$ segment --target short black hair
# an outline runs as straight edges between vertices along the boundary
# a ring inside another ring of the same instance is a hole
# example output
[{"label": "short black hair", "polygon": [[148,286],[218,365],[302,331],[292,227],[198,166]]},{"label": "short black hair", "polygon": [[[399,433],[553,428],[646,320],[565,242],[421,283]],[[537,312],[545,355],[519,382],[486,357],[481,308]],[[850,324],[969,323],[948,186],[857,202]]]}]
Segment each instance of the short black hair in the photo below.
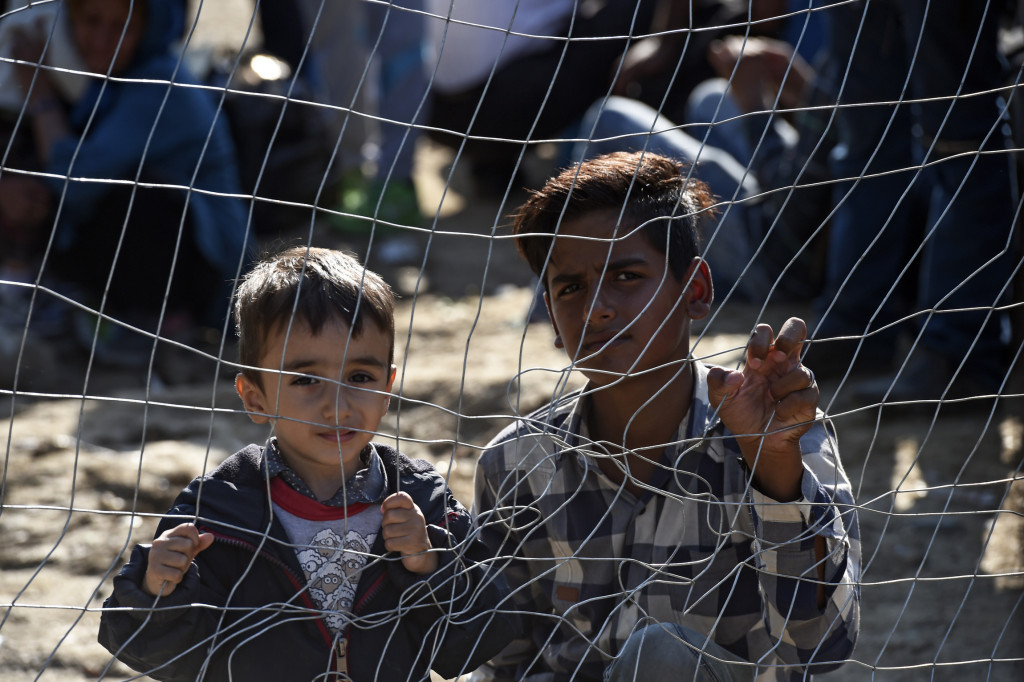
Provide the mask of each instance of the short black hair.
[{"label": "short black hair", "polygon": [[270,334],[286,325],[294,312],[295,320],[305,322],[314,334],[318,334],[328,320],[341,319],[346,323],[355,337],[361,333],[363,321],[368,318],[389,336],[388,366],[392,365],[394,357],[394,293],[388,284],[376,273],[367,269],[352,255],[332,249],[299,246],[261,258],[245,276],[238,287],[233,310],[236,329],[239,338],[238,351],[243,373],[254,382],[260,383],[260,373],[252,368],[257,367]]},{"label": "short black hair", "polygon": [[680,161],[649,152],[613,152],[569,166],[547,181],[541,189],[533,192],[530,197],[513,215],[513,231],[519,252],[542,281],[551,245],[560,224],[595,212],[610,211],[620,214],[623,234],[640,226],[648,242],[663,255],[668,248],[669,269],[680,282],[694,257],[700,255],[700,223],[715,214],[714,199],[706,184],[693,177],[687,177],[688,165]]}]

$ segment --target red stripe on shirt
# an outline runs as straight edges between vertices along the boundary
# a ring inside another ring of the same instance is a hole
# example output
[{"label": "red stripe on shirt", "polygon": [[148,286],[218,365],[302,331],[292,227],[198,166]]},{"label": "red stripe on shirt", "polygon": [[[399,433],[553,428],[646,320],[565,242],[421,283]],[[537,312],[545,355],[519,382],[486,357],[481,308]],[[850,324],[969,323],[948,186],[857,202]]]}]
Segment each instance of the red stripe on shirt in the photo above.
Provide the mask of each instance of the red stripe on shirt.
[{"label": "red stripe on shirt", "polygon": [[343,507],[325,505],[295,490],[279,477],[274,477],[270,483],[270,489],[272,501],[286,511],[296,516],[309,520],[336,520],[360,513],[369,507],[370,503],[352,503]]}]

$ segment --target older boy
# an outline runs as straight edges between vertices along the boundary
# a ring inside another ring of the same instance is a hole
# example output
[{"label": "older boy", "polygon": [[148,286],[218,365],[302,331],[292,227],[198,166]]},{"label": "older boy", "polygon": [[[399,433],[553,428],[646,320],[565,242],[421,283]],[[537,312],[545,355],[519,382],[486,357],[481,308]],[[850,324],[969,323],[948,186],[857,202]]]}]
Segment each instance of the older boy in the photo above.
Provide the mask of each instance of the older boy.
[{"label": "older boy", "polygon": [[161,523],[152,547],[138,546],[117,578],[101,619],[100,642],[127,664],[158,679],[332,680],[423,679],[431,668],[449,678],[470,670],[508,643],[518,624],[515,618],[492,613],[508,587],[475,562],[487,556],[482,544],[465,541],[472,522],[466,509],[454,498],[440,475],[425,461],[411,461],[391,447],[370,441],[388,407],[394,375],[393,294],[385,282],[347,255],[334,251],[299,247],[259,262],[239,286],[235,311],[242,368],[235,388],[254,422],[271,424],[274,435],[263,448],[252,444],[185,488]]},{"label": "older boy", "polygon": [[702,182],[690,180],[680,163],[654,155],[617,153],[589,160],[552,178],[519,209],[513,228],[522,254],[542,281],[556,341],[589,382],[581,391],[560,398],[514,424],[496,437],[480,460],[476,478],[476,510],[484,541],[507,563],[504,572],[527,623],[524,634],[473,679],[524,680],[792,680],[836,666],[850,655],[859,625],[859,538],[852,494],[838,457],[833,429],[816,410],[819,395],[812,373],[799,363],[806,326],[796,318],[787,321],[776,339],[767,324],[755,328],[741,372],[706,365],[690,356],[690,322],[707,316],[713,297],[711,272],[698,253],[698,220],[711,210],[712,200]]}]

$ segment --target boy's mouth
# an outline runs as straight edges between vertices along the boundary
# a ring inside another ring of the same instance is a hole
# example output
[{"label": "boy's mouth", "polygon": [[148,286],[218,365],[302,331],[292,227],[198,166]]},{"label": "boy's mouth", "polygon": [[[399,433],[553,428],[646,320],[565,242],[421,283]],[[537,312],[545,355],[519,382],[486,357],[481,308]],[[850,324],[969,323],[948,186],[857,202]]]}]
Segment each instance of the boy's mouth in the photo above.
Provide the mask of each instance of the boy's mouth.
[{"label": "boy's mouth", "polygon": [[581,350],[587,354],[593,354],[599,351],[622,344],[626,341],[626,336],[616,329],[611,331],[605,331],[584,337]]},{"label": "boy's mouth", "polygon": [[318,435],[323,439],[333,442],[337,442],[341,443],[350,440],[357,432],[353,430],[345,428],[339,428],[329,431],[322,432]]}]

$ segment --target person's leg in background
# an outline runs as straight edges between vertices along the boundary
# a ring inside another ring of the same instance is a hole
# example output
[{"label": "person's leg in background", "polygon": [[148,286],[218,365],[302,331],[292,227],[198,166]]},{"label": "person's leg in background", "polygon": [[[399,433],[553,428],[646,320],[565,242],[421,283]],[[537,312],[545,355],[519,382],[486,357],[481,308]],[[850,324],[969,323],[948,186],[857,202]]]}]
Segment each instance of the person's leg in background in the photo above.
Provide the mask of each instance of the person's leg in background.
[{"label": "person's leg in background", "polygon": [[[898,330],[878,331],[902,314],[901,289],[915,284],[908,264],[919,228],[915,220],[919,178],[915,178],[910,132],[912,120],[908,104],[898,103],[907,78],[906,59],[898,13],[890,3],[858,3],[831,7],[826,12],[831,28],[827,69],[829,81],[841,85],[835,101],[865,106],[843,107],[834,112],[839,137],[830,157],[830,169],[836,181],[833,192],[835,208],[830,223],[824,290],[816,302],[818,320],[810,325],[813,342],[807,354],[808,365],[821,375],[844,376],[857,361],[856,377],[861,369],[888,371],[891,363]],[[838,337],[853,337],[848,340],[834,340]]]},{"label": "person's leg in background", "polygon": [[[576,124],[591,103],[610,94],[610,76],[629,41],[623,39],[591,39],[606,36],[622,36],[644,32],[650,24],[655,2],[650,1],[607,0],[601,3],[581,4],[572,24],[566,28],[570,41],[555,40],[543,51],[524,55],[500,68],[485,82],[462,93],[439,95],[435,102],[432,126],[480,137],[499,138],[503,141],[471,140],[466,144],[464,153],[471,165],[481,193],[500,196],[515,180],[513,172],[527,141],[559,136]],[[449,136],[437,136],[458,148],[462,140]],[[596,6],[596,11],[584,12]]]},{"label": "person's leg in background", "polygon": [[425,21],[422,13],[424,0],[403,0],[389,5],[363,4],[366,15],[366,52],[371,61],[370,74],[374,87],[375,114],[379,117],[375,127],[377,134],[364,148],[368,174],[366,196],[354,210],[364,215],[376,215],[379,219],[405,225],[418,225],[422,220],[413,179],[413,160],[419,129],[429,119],[430,101],[424,57]]},{"label": "person's leg in background", "polygon": [[915,133],[925,184],[930,189],[927,233],[920,270],[917,311],[961,310],[965,312],[942,312],[918,318],[920,348],[909,357],[904,375],[893,390],[896,399],[939,398],[953,379],[953,372],[963,362],[965,366],[947,395],[956,397],[997,391],[1006,371],[1005,341],[1001,338],[1003,314],[991,309],[1009,300],[1017,184],[1009,128],[999,97],[990,93],[1002,83],[1005,69],[997,50],[998,5],[960,0],[915,0],[901,3],[907,44],[920,44],[912,82],[915,99]]},{"label": "person's leg in background", "polygon": [[680,682],[751,682],[756,678],[756,665],[741,659],[693,629],[674,624],[656,623],[637,630],[628,638],[622,650],[605,672],[605,682],[651,682],[655,680],[676,680]]}]

